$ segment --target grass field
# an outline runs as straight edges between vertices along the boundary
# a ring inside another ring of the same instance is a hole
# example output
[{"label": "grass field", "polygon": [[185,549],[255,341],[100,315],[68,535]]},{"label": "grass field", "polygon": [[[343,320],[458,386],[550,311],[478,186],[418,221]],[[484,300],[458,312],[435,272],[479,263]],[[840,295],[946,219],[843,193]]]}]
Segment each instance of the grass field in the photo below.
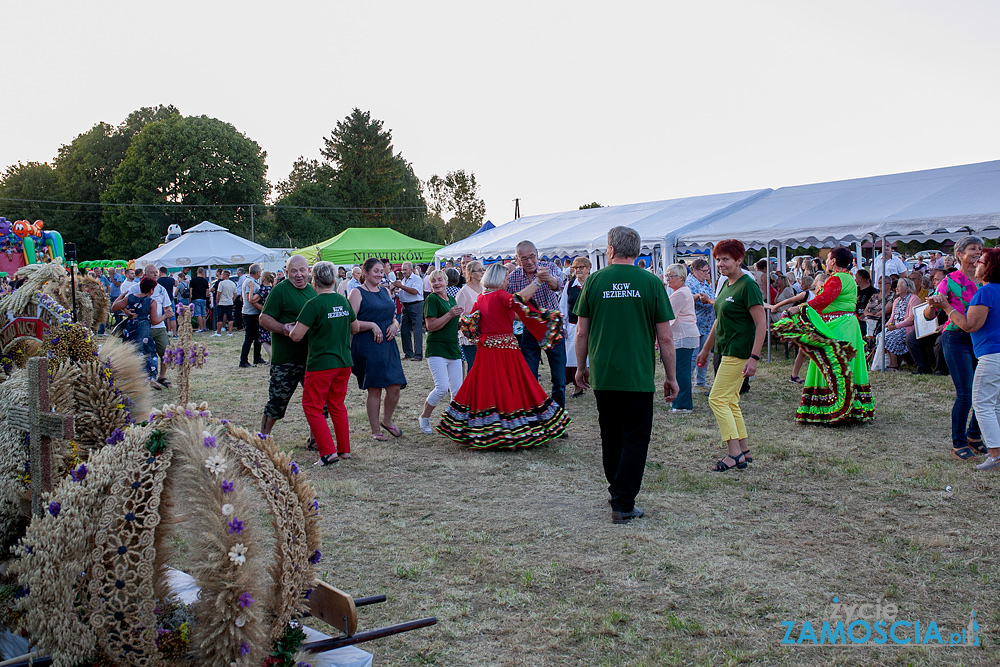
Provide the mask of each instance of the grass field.
[{"label": "grass field", "polygon": [[[355,595],[387,594],[388,603],[360,609],[362,629],[432,615],[440,620],[435,626],[365,645],[379,665],[1000,665],[1000,610],[994,566],[998,561],[997,477],[950,458],[950,408],[954,393],[950,378],[897,373],[875,374],[876,422],[865,426],[830,428],[797,425],[792,419],[800,388],[787,382],[791,365],[777,352],[774,363],[763,364],[743,405],[755,461],[748,470],[716,474],[707,470],[724,452],[704,394],[696,395],[694,413],[677,417],[659,400],[640,503],[648,517],[623,527],[611,524],[592,393],[569,403],[570,437],[533,450],[514,452],[468,452],[440,436],[420,434],[416,418],[432,382],[425,362],[404,364],[410,385],[403,391],[397,418],[404,437],[377,444],[370,438],[361,392],[353,381],[348,397],[354,459],[330,468],[308,470],[320,497],[324,536],[322,578]],[[834,596],[843,604],[896,604],[900,620],[938,623],[944,633],[964,630],[975,608],[982,647],[881,646],[817,647],[783,645],[784,621],[795,621],[794,640],[805,621],[826,620]],[[237,369],[241,333],[230,339],[203,338],[211,347],[210,366],[193,373],[192,397],[209,401],[215,414],[257,430],[267,393],[267,368]],[[299,463],[312,463],[317,454],[303,450],[308,431],[296,393],[288,415],[272,433],[281,447],[297,451]]]}]

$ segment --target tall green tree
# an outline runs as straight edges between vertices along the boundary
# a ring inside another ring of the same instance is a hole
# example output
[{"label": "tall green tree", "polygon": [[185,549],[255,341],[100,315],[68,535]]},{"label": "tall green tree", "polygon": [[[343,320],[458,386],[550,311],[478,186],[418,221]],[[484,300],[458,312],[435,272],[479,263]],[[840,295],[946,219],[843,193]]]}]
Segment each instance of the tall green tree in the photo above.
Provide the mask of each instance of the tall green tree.
[{"label": "tall green tree", "polygon": [[347,228],[351,223],[351,216],[338,197],[335,180],[336,174],[333,168],[327,163],[300,157],[294,164],[288,179],[280,182],[276,187],[279,197],[273,208],[275,224],[273,228],[271,240],[274,245],[285,247],[304,247],[333,236]]},{"label": "tall green tree", "polygon": [[47,163],[30,162],[7,167],[0,179],[0,215],[11,221],[25,219],[32,221],[40,219],[46,222],[46,228],[59,230],[53,223],[58,222],[58,218],[52,216],[53,212],[58,210],[55,204],[11,200],[36,200],[49,201],[58,200],[59,194],[56,174],[52,166]]},{"label": "tall green tree", "polygon": [[452,214],[442,226],[442,235],[446,243],[451,243],[471,235],[482,225],[486,212],[485,202],[479,195],[479,185],[473,172],[459,170],[447,172],[443,178],[435,174],[429,179],[425,185],[429,201],[429,209],[434,215],[443,220],[446,211]]},{"label": "tall green tree", "polygon": [[339,121],[329,137],[325,138],[321,153],[335,172],[334,183],[337,197],[347,207],[354,210],[349,213],[352,225],[373,227],[377,226],[392,227],[403,233],[420,238],[428,231],[423,219],[427,210],[420,183],[409,164],[393,147],[391,131],[383,128],[383,122],[372,118],[370,112],[355,108],[344,120]]},{"label": "tall green tree", "polygon": [[[55,161],[55,167],[61,200],[69,202],[99,202],[103,194],[111,185],[115,170],[125,158],[130,143],[146,124],[174,116],[179,116],[178,110],[172,106],[144,107],[132,112],[122,123],[116,126],[101,122],[61,147]],[[99,237],[104,222],[100,206],[67,204],[61,206],[59,229],[66,239],[76,241],[80,259],[91,259],[104,257],[106,253],[105,243]]]},{"label": "tall green tree", "polygon": [[114,171],[113,181],[100,200],[106,204],[175,205],[171,206],[106,206],[104,213],[104,224],[100,237],[112,254],[124,257],[137,257],[156,247],[171,222],[187,226],[202,220],[209,220],[228,228],[235,234],[249,237],[251,232],[249,204],[262,205],[269,192],[266,178],[265,152],[254,142],[228,123],[205,116],[191,117],[174,115],[145,125],[130,143],[125,159]]}]

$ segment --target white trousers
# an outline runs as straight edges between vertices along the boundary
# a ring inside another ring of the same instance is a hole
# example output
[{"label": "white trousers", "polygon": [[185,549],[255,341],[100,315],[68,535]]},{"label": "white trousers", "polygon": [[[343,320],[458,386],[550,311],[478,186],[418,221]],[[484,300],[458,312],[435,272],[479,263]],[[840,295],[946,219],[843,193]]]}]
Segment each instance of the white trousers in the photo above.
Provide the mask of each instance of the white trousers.
[{"label": "white trousers", "polygon": [[448,359],[441,357],[428,357],[427,361],[434,381],[434,387],[428,395],[426,401],[428,405],[434,407],[445,397],[450,389],[452,400],[461,387],[463,379],[463,368],[461,359]]},{"label": "white trousers", "polygon": [[973,406],[986,447],[1000,448],[1000,353],[992,353],[979,357],[973,381]]}]

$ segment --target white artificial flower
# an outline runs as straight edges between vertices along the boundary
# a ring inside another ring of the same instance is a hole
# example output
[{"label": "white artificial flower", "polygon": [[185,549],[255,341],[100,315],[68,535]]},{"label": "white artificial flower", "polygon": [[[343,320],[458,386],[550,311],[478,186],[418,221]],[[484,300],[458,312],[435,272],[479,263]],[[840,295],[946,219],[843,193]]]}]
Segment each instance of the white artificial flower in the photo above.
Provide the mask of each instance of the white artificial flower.
[{"label": "white artificial flower", "polygon": [[205,462],[205,467],[212,473],[217,476],[224,472],[227,466],[226,460],[222,457],[217,455],[208,458]]},{"label": "white artificial flower", "polygon": [[203,438],[212,437],[212,435],[209,431],[205,430],[203,430],[202,433]]},{"label": "white artificial flower", "polygon": [[238,565],[243,565],[246,561],[246,554],[247,548],[241,543],[236,543],[229,552],[228,555],[231,561]]},{"label": "white artificial flower", "polygon": [[235,624],[236,626],[241,628],[245,625],[246,621],[245,617],[241,616],[240,616],[235,619]]},{"label": "white artificial flower", "polygon": [[234,512],[234,508],[232,504],[227,503],[222,506],[222,512],[224,516],[231,516]]}]

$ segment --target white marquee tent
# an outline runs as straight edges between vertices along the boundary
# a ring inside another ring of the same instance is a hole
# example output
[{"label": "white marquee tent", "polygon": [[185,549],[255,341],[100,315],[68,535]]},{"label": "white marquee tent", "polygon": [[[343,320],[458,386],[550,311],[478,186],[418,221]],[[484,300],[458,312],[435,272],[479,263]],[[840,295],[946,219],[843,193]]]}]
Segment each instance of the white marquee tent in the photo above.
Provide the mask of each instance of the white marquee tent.
[{"label": "white marquee tent", "polygon": [[974,233],[991,237],[1000,236],[1000,160],[944,168],[781,188],[745,207],[707,225],[686,229],[677,235],[677,247],[707,248],[722,238],[737,238],[750,247],[779,246],[811,246],[828,247],[838,244],[859,243],[874,236],[891,240],[942,240]]},{"label": "white marquee tent", "polygon": [[160,267],[221,266],[245,265],[256,262],[273,262],[279,258],[279,251],[267,248],[231,233],[224,227],[205,221],[188,229],[179,237],[138,258],[135,262],[136,269],[141,269],[150,264]]},{"label": "white marquee tent", "polygon": [[523,240],[532,240],[541,255],[570,254],[594,254],[605,250],[607,232],[614,226],[628,226],[637,230],[646,248],[663,250],[668,233],[695,225],[707,224],[718,217],[737,211],[772,191],[765,189],[598,208],[524,217],[446,246],[435,253],[435,259],[456,258],[466,254],[489,258],[513,256],[517,243]]}]

